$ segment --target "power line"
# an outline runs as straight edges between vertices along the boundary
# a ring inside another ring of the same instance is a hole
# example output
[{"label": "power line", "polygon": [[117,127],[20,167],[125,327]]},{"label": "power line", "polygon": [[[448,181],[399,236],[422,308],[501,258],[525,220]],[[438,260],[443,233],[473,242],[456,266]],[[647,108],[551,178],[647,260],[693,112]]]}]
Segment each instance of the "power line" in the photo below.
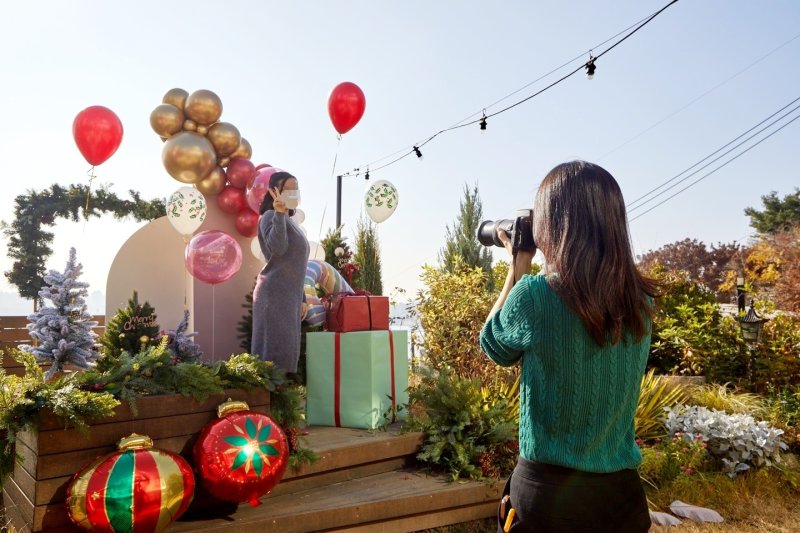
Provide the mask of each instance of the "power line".
[{"label": "power line", "polygon": [[702,163],[735,142],[760,126],[799,100],[799,96],[792,101],[724,145],[702,159],[643,195],[633,200],[626,206],[629,212],[640,208],[654,199],[671,189],[718,160],[779,121],[799,108],[800,106],[796,107],[766,126],[731,149],[694,172],[663,191],[646,200],[641,201],[660,189],[671,183],[684,174]]},{"label": "power line", "polygon": [[[590,55],[590,59],[559,79],[536,92],[512,104],[490,114],[486,114],[484,118],[490,118],[506,112],[526,102],[559,84],[583,69],[593,68],[595,61],[613,49],[633,35],[672,5],[678,2],[678,0],[671,0],[668,4],[646,18],[608,48],[596,56]],[[483,118],[460,123],[438,131],[423,141],[413,145],[413,149],[408,151],[386,163],[377,167],[372,164],[360,166],[349,172],[343,173],[342,176],[360,176],[362,167],[368,167],[373,173],[396,163],[413,154],[421,157],[420,149],[440,135],[444,133],[479,123],[483,119]],[[395,155],[404,151],[398,150]],[[385,156],[384,159],[392,156]]]},{"label": "power line", "polygon": [[747,148],[719,166],[696,180],[674,194],[668,197],[654,206],[630,219],[631,222],[648,213],[701,181],[707,177],[715,173],[774,135],[795,121],[800,119],[800,114],[788,122]]}]

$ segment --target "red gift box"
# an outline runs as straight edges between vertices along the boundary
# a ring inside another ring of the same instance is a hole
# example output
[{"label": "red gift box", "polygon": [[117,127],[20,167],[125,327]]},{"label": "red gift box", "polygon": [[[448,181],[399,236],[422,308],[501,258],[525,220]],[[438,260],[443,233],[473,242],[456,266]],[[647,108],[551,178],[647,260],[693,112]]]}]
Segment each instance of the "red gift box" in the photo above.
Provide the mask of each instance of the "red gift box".
[{"label": "red gift box", "polygon": [[344,332],[378,330],[389,330],[389,302],[387,296],[375,296],[364,291],[356,293],[338,293],[330,297],[326,314],[326,330],[334,332]]}]

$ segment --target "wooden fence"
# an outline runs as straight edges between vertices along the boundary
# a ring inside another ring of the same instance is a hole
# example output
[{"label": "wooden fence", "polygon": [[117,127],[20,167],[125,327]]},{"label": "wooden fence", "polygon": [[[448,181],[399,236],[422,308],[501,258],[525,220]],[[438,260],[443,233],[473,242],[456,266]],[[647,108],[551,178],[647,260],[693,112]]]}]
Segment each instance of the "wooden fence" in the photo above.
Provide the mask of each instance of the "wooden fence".
[{"label": "wooden fence", "polygon": [[[0,349],[2,349],[2,365],[6,372],[10,374],[20,375],[24,373],[24,367],[14,359],[5,353],[5,349],[17,347],[22,344],[33,344],[27,328],[29,322],[26,316],[0,316]],[[99,324],[92,330],[100,336],[105,332],[105,315],[96,315],[92,318]]]}]

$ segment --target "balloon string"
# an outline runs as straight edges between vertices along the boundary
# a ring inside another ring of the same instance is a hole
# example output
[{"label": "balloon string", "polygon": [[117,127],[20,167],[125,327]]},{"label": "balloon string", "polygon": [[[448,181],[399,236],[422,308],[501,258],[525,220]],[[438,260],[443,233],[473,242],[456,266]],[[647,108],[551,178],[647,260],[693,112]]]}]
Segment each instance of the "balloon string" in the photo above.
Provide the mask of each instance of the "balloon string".
[{"label": "balloon string", "polygon": [[89,183],[87,188],[85,208],[84,209],[84,218],[88,221],[90,203],[91,191],[92,183],[95,178],[94,169],[94,164],[87,172],[89,179]]},{"label": "balloon string", "polygon": [[[331,182],[335,176],[335,170],[338,158],[338,153],[342,138],[341,134],[337,134],[337,143],[333,162],[331,174]],[[321,233],[324,222],[324,219],[327,208],[327,204],[326,202],[323,212],[320,225],[320,230],[318,240],[318,242],[321,238]]]},{"label": "balloon string", "polygon": [[215,320],[216,316],[215,311],[215,285],[212,285],[212,360],[216,361],[215,338]]},{"label": "balloon string", "polygon": [[[184,268],[184,306],[184,310],[188,310],[188,288],[189,276],[188,269]],[[185,246],[188,246],[188,237],[185,235],[183,235],[183,239]]]}]

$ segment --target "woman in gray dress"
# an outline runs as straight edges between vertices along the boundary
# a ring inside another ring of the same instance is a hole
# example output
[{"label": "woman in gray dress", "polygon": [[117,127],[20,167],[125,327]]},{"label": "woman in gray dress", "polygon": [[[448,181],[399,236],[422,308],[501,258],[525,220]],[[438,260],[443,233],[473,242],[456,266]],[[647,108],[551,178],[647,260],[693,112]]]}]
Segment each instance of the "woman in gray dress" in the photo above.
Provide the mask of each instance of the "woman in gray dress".
[{"label": "woman in gray dress", "polygon": [[258,235],[260,246],[267,263],[258,276],[253,297],[253,320],[251,353],[259,355],[261,359],[269,361],[291,373],[296,372],[300,351],[301,322],[307,310],[304,292],[304,282],[309,252],[308,242],[302,230],[291,218],[299,201],[298,180],[287,172],[278,171],[270,177],[268,192],[261,204]]}]

